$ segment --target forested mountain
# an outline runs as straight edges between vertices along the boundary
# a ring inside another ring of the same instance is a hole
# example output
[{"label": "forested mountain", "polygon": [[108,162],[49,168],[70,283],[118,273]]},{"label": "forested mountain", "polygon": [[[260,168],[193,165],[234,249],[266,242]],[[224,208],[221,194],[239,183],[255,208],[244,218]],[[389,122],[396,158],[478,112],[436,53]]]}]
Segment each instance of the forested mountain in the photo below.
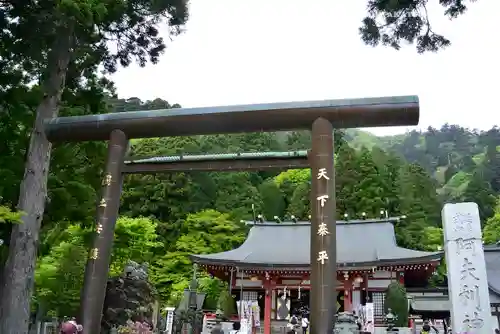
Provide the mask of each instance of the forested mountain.
[{"label": "forested mountain", "polygon": [[[119,222],[117,226],[111,270],[112,275],[118,274],[128,259],[150,263],[151,279],[162,301],[176,302],[189,282],[191,267],[188,255],[194,253],[210,253],[233,249],[245,239],[247,228],[240,220],[252,220],[254,213],[262,214],[268,219],[278,216],[283,220],[292,215],[304,219],[310,214],[309,195],[311,174],[309,170],[289,170],[282,172],[193,172],[128,176],[124,183]],[[456,126],[445,125],[441,129],[380,138],[358,130],[339,131],[335,132],[337,213],[340,220],[346,213],[351,220],[362,216],[363,211],[369,217],[378,217],[381,210],[386,210],[390,216],[408,216],[395,226],[400,246],[425,250],[437,250],[442,242],[440,211],[444,201],[472,200],[480,204],[483,222],[490,218],[484,231],[488,242],[495,242],[500,235],[500,210],[493,219],[494,205],[498,192],[500,135],[497,128],[479,133]],[[91,235],[106,146],[102,141],[76,144],[58,144],[53,150],[49,180],[49,194],[43,223],[36,276],[35,306],[43,307],[45,313],[59,316],[76,314],[87,249]],[[148,156],[308,149],[310,145],[309,131],[281,133],[261,133],[144,139],[131,141],[130,156]],[[0,196],[1,200],[0,221],[15,223],[19,217],[5,208],[14,209],[23,172],[23,162],[33,116],[28,105],[32,91],[24,91],[25,97],[23,104],[13,103],[8,107],[16,113],[0,113],[1,158],[0,173]],[[91,89],[67,94],[62,115],[144,110],[179,107],[160,99],[144,102],[137,98],[111,99]],[[208,294],[207,305],[215,307],[220,286],[216,280],[204,276],[200,285]],[[2,224],[1,238],[8,242],[9,224]],[[8,247],[2,246],[4,260]]]},{"label": "forested mountain", "polygon": [[408,162],[419,164],[437,181],[437,189],[442,201],[475,201],[480,205],[482,217],[486,218],[492,216],[495,203],[494,197],[500,193],[500,129],[496,126],[487,131],[472,130],[455,125],[444,124],[440,129],[428,128],[425,132],[413,131],[401,135],[386,137],[377,137],[369,133],[357,130],[347,130],[346,139],[352,147],[380,147],[389,152],[393,152]]}]

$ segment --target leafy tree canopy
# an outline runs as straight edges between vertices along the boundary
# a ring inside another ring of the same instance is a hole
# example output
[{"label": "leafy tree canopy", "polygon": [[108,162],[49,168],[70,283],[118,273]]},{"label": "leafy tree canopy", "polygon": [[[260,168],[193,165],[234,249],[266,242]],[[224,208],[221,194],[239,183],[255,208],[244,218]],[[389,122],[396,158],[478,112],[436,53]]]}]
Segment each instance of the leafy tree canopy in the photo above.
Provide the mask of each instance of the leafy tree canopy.
[{"label": "leafy tree canopy", "polygon": [[497,205],[495,210],[495,214],[487,220],[484,226],[483,233],[483,239],[485,244],[495,244],[500,241],[500,196],[497,201]]},{"label": "leafy tree canopy", "polygon": [[[425,0],[406,0],[402,1],[386,0],[369,0],[367,7],[368,14],[362,21],[362,26],[358,29],[362,39],[367,45],[376,46],[380,44],[399,50],[404,42],[416,45],[417,53],[423,53],[428,51],[435,52],[450,45],[451,41],[433,29],[428,10],[429,1]],[[444,8],[445,16],[450,19],[455,19],[466,12],[469,1],[457,0],[440,0],[439,4]]]}]

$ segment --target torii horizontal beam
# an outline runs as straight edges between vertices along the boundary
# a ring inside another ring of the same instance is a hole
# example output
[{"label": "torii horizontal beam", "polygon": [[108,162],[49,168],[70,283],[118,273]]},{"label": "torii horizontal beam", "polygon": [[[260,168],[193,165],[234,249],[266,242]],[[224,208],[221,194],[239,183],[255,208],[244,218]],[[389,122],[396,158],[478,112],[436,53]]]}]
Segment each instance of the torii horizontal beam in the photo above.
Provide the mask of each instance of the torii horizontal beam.
[{"label": "torii horizontal beam", "polygon": [[164,172],[206,171],[247,171],[280,170],[309,168],[308,151],[304,151],[278,152],[233,153],[229,154],[195,155],[155,157],[140,159],[131,159],[125,162],[121,173],[128,174],[154,174]]},{"label": "torii horizontal beam", "polygon": [[417,125],[419,118],[419,102],[417,96],[388,97],[280,103],[194,108],[186,108],[128,112],[66,117],[62,117],[46,120],[44,124],[47,137],[51,142],[75,141],[108,140],[112,130],[122,130],[129,139],[155,137],[252,132],[265,132],[310,129],[315,119],[324,118],[331,122],[334,128],[380,127]]}]

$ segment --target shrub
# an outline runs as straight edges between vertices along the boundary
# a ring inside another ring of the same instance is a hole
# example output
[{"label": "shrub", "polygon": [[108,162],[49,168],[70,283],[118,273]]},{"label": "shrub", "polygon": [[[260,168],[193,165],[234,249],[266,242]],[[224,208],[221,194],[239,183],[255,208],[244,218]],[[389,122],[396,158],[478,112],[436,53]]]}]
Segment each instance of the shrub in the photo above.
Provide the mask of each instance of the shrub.
[{"label": "shrub", "polygon": [[387,314],[389,308],[396,317],[395,324],[396,327],[407,327],[408,325],[409,310],[408,309],[408,301],[406,291],[403,285],[398,282],[392,282],[388,287],[385,293],[384,309]]}]

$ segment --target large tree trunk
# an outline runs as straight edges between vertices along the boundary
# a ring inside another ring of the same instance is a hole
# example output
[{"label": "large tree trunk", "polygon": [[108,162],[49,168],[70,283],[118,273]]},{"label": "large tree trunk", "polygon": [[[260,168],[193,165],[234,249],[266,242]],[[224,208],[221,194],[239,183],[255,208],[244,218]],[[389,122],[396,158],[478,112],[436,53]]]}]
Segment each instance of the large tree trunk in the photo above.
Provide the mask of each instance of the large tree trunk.
[{"label": "large tree trunk", "polygon": [[3,279],[0,321],[0,333],[11,334],[27,334],[29,329],[29,323],[31,311],[30,306],[33,291],[34,278],[39,240],[39,233],[43,216],[47,194],[47,182],[50,160],[51,144],[47,139],[43,130],[43,121],[48,118],[57,117],[62,92],[64,88],[66,75],[70,59],[71,41],[71,33],[66,32],[66,36],[59,35],[54,46],[49,52],[47,77],[43,83],[44,96],[36,111],[36,119],[31,135],[25,168],[24,177],[20,187],[20,195],[17,208],[23,212],[22,224],[13,225],[11,236],[9,255],[5,265]]}]

